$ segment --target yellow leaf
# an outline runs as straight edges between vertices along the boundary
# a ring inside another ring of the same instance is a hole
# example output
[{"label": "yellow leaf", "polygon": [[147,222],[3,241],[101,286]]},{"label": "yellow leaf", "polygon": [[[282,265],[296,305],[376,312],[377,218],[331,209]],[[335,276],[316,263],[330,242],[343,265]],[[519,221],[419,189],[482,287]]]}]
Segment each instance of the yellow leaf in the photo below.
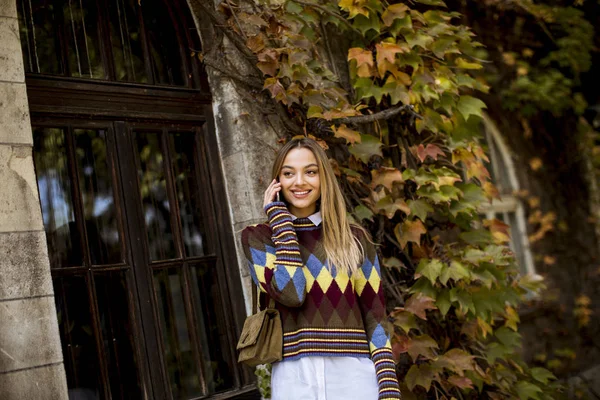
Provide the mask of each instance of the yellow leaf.
[{"label": "yellow leaf", "polygon": [[529,159],[529,164],[532,170],[534,171],[538,171],[543,165],[541,158],[537,157],[535,157],[530,160]]},{"label": "yellow leaf", "polygon": [[337,128],[333,124],[331,127],[334,133],[334,137],[342,138],[346,139],[347,143],[351,143],[352,144],[361,142],[361,138],[359,132],[350,129],[344,124]]},{"label": "yellow leaf", "polygon": [[387,188],[391,190],[392,188],[393,182],[404,182],[402,174],[398,169],[394,168],[383,167],[378,170],[372,170],[371,172],[372,178],[371,187],[375,188],[379,185],[383,185]]}]

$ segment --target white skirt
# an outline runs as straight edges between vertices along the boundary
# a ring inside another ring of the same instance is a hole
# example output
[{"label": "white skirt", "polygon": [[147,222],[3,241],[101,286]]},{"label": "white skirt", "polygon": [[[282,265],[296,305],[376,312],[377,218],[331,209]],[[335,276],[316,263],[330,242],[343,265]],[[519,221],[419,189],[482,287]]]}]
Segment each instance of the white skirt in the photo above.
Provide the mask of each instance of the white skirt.
[{"label": "white skirt", "polygon": [[374,365],[370,358],[306,356],[293,361],[284,361],[273,364],[271,380],[271,400],[378,400],[378,385]]}]

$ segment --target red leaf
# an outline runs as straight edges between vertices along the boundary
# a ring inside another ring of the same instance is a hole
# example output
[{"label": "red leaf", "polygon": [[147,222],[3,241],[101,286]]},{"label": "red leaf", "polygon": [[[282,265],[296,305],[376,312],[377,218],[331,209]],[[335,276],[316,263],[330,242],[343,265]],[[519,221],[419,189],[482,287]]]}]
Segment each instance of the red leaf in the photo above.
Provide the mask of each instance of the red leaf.
[{"label": "red leaf", "polygon": [[472,381],[468,378],[466,377],[452,376],[448,378],[448,382],[455,386],[460,388],[461,389],[473,389],[473,385]]},{"label": "red leaf", "polygon": [[433,349],[438,349],[439,347],[436,341],[432,339],[429,335],[424,335],[418,336],[408,340],[407,347],[407,352],[415,362],[420,355],[428,359],[433,359],[436,355]]},{"label": "red leaf", "polygon": [[426,147],[420,144],[417,149],[417,156],[423,163],[428,156],[432,158],[433,160],[437,160],[438,155],[443,157],[444,153],[436,144],[427,144]]},{"label": "red leaf", "polygon": [[425,295],[418,293],[409,298],[406,303],[404,309],[414,314],[420,318],[426,321],[426,310],[433,310],[437,309],[434,303],[434,299]]}]

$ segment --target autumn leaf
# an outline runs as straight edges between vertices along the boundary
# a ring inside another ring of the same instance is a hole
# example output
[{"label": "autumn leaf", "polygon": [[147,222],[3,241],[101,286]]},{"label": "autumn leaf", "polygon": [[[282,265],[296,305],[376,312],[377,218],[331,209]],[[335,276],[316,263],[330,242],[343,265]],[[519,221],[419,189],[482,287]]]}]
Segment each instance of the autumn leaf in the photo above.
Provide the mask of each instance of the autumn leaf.
[{"label": "autumn leaf", "polygon": [[484,220],[484,226],[488,227],[496,243],[506,243],[510,241],[510,236],[509,229],[510,231],[510,226],[502,221],[495,218],[491,220]]},{"label": "autumn leaf", "polygon": [[414,314],[418,317],[424,320],[427,320],[426,315],[426,310],[433,310],[437,309],[434,303],[434,299],[430,297],[426,296],[421,293],[417,293],[413,295],[406,301],[404,309]]},{"label": "autumn leaf", "polygon": [[538,171],[543,165],[543,163],[540,157],[535,157],[529,160],[529,164],[532,170],[534,171]]},{"label": "autumn leaf", "polygon": [[393,320],[393,324],[400,327],[408,334],[411,329],[419,329],[414,314],[406,311],[402,308],[399,307],[390,314],[390,316]]},{"label": "autumn leaf", "polygon": [[427,146],[420,144],[417,148],[416,152],[418,157],[421,162],[424,162],[429,155],[433,160],[437,160],[437,156],[444,156],[444,152],[435,144],[427,144]]},{"label": "autumn leaf", "polygon": [[274,98],[280,101],[285,101],[286,97],[286,92],[283,86],[277,78],[267,78],[264,83],[264,88],[269,90],[273,98]]},{"label": "autumn leaf", "polygon": [[[377,186],[382,185],[391,191],[394,182],[404,182],[402,174],[399,170],[395,168],[384,167],[377,170],[372,170],[371,173],[372,177],[371,188],[375,189]],[[407,214],[411,212],[409,211]]]},{"label": "autumn leaf", "polygon": [[362,67],[360,66],[366,65],[371,67],[375,65],[374,64],[373,55],[371,51],[360,48],[350,48],[348,52],[348,61],[355,60],[357,64],[357,67]]},{"label": "autumn leaf", "polygon": [[[402,223],[397,224],[394,230],[395,235],[402,248],[406,247],[407,243],[412,242],[420,246],[420,241],[421,235],[425,234],[427,231],[421,220],[417,219],[412,221],[406,220]],[[409,209],[407,205],[407,207],[410,212],[410,207]]]},{"label": "autumn leaf", "polygon": [[519,314],[517,312],[513,307],[509,306],[507,306],[505,310],[506,321],[504,326],[505,326],[513,330],[513,331],[517,331],[520,320]]},{"label": "autumn leaf", "polygon": [[346,139],[347,143],[353,144],[361,142],[361,138],[359,132],[350,129],[344,124],[343,124],[336,128],[335,125],[330,126],[333,131],[335,137],[342,138]]},{"label": "autumn leaf", "polygon": [[436,341],[432,339],[429,335],[424,334],[424,335],[414,337],[409,339],[407,343],[407,352],[415,362],[419,356],[423,356],[424,358],[431,359],[435,358],[437,356],[433,349],[438,349],[439,347]]},{"label": "autumn leaf", "polygon": [[349,152],[364,163],[367,164],[370,158],[374,155],[382,156],[381,146],[383,145],[379,140],[379,139],[371,135],[365,134],[360,134],[361,141],[349,146]]},{"label": "autumn leaf", "polygon": [[475,357],[461,349],[455,348],[448,351],[444,355],[439,356],[435,363],[435,365],[449,370],[456,373],[460,376],[464,376],[464,371],[470,371],[474,370],[474,366],[473,361]]},{"label": "autumn leaf", "polygon": [[389,62],[393,64],[395,61],[395,54],[401,53],[405,51],[402,47],[394,43],[383,42],[375,45],[376,49],[376,59],[378,64],[383,62],[384,60]]},{"label": "autumn leaf", "polygon": [[389,194],[383,197],[375,204],[374,209],[378,212],[383,212],[389,219],[393,218],[397,211],[401,211],[408,215],[410,213],[410,209],[403,199],[398,199],[394,200]]},{"label": "autumn leaf", "polygon": [[398,4],[393,4],[386,8],[384,12],[381,17],[383,21],[385,26],[391,26],[396,19],[402,19],[406,16],[406,12],[410,9],[405,4],[401,3],[396,3]]},{"label": "autumn leaf", "polygon": [[449,376],[448,381],[449,383],[461,389],[473,389],[473,384],[472,380],[467,377],[463,376],[458,376],[454,375],[450,377]]},{"label": "autumn leaf", "polygon": [[408,387],[411,391],[417,386],[421,386],[427,391],[429,391],[432,381],[438,379],[438,373],[428,364],[423,364],[419,365],[412,365],[405,377],[405,381]]},{"label": "autumn leaf", "polygon": [[255,53],[259,52],[265,48],[264,36],[261,33],[260,35],[256,35],[251,37],[246,41],[246,45]]}]

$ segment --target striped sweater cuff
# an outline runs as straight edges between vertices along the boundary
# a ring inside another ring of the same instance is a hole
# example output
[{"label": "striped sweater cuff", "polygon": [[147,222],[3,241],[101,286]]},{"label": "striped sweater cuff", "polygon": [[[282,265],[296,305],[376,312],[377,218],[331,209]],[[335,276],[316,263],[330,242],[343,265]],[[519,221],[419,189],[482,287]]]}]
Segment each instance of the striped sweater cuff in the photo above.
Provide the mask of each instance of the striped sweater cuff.
[{"label": "striped sweater cuff", "polygon": [[265,205],[265,211],[267,215],[272,232],[272,239],[276,247],[276,252],[277,264],[291,266],[297,266],[301,267],[303,265],[296,233],[293,226],[292,217],[284,202],[273,202]]},{"label": "striped sweater cuff", "polygon": [[379,400],[392,399],[402,399],[395,367],[395,364],[391,350],[387,348],[381,348],[372,352],[372,359],[375,366],[379,390]]}]

